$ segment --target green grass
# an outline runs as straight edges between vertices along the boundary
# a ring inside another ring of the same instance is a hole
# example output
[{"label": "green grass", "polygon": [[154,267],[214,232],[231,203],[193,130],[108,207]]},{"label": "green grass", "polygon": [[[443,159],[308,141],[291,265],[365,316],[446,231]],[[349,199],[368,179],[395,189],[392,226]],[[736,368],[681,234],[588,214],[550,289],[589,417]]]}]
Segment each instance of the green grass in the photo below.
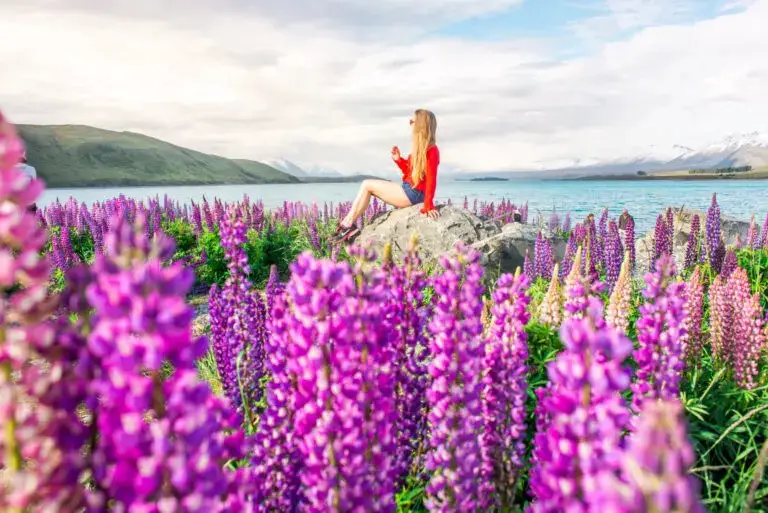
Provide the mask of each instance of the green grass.
[{"label": "green grass", "polygon": [[17,125],[18,132],[26,144],[29,164],[33,166],[49,188],[113,186],[236,184],[299,183],[299,179],[259,162],[239,159],[235,160],[194,151],[143,135],[129,132],[117,132],[76,125]]}]

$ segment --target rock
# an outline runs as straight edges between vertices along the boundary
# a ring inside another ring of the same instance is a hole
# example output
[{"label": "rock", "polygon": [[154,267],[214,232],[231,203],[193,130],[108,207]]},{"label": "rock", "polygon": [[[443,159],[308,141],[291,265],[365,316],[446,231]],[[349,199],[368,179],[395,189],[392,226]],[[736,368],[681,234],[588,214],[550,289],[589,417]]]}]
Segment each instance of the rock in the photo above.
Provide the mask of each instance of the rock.
[{"label": "rock", "polygon": [[471,245],[483,254],[483,262],[487,270],[503,272],[514,272],[518,267],[523,268],[526,251],[529,251],[529,258],[534,259],[535,241],[540,230],[543,235],[551,241],[555,258],[559,263],[565,255],[566,242],[561,238],[557,237],[553,238],[545,228],[528,224],[512,223],[503,226],[500,233]]},{"label": "rock", "polygon": [[470,245],[502,232],[499,227],[490,222],[484,221],[466,210],[452,206],[439,206],[440,217],[433,219],[420,215],[420,205],[402,209],[391,210],[381,215],[368,224],[354,240],[355,244],[370,244],[380,257],[383,252],[383,248],[388,242],[392,242],[392,254],[395,259],[400,259],[408,247],[409,241],[414,233],[418,234],[419,246],[419,254],[423,262],[436,261],[439,256],[451,252],[459,241]]},{"label": "rock", "polygon": [[[673,249],[672,253],[678,270],[684,265],[686,248],[690,232],[691,222],[694,215],[698,215],[700,220],[700,232],[702,237],[706,237],[706,211],[680,209],[673,209],[674,215],[674,226]],[[649,271],[655,246],[654,230],[651,230],[635,241],[636,257],[635,276],[639,278]],[[750,222],[721,214],[721,230],[726,247],[735,245],[738,235],[745,242]],[[666,208],[661,212],[666,212]]]},{"label": "rock", "polygon": [[[440,206],[440,217],[434,220],[422,216],[419,212],[419,207],[395,210],[383,214],[363,229],[355,241],[356,245],[369,243],[379,256],[387,242],[392,242],[392,253],[395,260],[400,259],[407,247],[413,233],[417,233],[419,240],[419,254],[423,262],[435,262],[440,255],[452,253],[457,242],[461,242],[481,252],[483,265],[490,271],[513,272],[518,266],[522,267],[526,251],[530,251],[530,258],[534,257],[535,240],[539,231],[549,238],[548,229],[533,225],[517,223],[506,224],[501,228],[493,222],[484,220],[468,211],[452,206]],[[566,242],[559,238],[553,238],[553,251],[558,261],[564,256]]]},{"label": "rock", "polygon": [[[675,211],[675,245],[681,244],[686,245],[690,230],[691,220],[694,215],[698,215],[700,219],[700,225],[702,233],[705,233],[706,219],[707,215],[706,211],[679,209]],[[741,237],[742,241],[746,241],[747,233],[750,225],[749,221],[745,221],[734,217],[721,214],[721,230],[726,247],[736,243],[737,236]]]}]

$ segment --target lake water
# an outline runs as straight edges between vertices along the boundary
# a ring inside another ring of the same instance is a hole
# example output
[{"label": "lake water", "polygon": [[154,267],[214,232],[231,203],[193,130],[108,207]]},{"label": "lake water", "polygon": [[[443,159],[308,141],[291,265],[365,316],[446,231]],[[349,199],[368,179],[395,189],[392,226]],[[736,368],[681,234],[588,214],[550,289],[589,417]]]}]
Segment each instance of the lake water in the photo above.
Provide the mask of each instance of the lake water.
[{"label": "lake water", "polygon": [[[713,181],[538,181],[534,180],[498,182],[461,182],[444,180],[438,184],[437,201],[444,201],[450,197],[454,203],[462,204],[464,198],[495,201],[507,199],[518,205],[528,201],[531,217],[539,212],[546,215],[556,208],[560,213],[571,212],[574,220],[580,220],[587,212],[596,212],[607,206],[613,215],[618,215],[625,207],[632,213],[640,231],[644,232],[653,226],[657,214],[666,206],[683,206],[705,210],[709,205],[712,193],[716,192],[723,214],[748,220],[753,213],[757,215],[757,222],[762,223],[768,210],[768,180]],[[299,201],[307,203],[340,202],[352,200],[360,184],[355,183],[327,184],[185,186],[58,189],[47,189],[38,204],[45,205],[58,199],[63,202],[71,196],[87,204],[112,198],[121,194],[138,199],[167,195],[171,198],[184,203],[217,197],[225,201],[237,201],[247,194],[253,200],[262,200],[267,207],[278,207],[285,201]]]}]

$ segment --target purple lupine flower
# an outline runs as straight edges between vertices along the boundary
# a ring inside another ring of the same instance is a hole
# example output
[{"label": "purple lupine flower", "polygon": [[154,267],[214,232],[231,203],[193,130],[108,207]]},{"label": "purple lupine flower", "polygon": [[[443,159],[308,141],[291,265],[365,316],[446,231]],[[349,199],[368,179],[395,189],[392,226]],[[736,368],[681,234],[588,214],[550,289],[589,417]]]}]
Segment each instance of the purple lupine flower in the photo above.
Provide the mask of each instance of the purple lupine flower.
[{"label": "purple lupine flower", "polygon": [[727,287],[730,305],[739,305],[733,309],[733,332],[731,360],[733,364],[735,379],[743,389],[751,390],[757,386],[756,379],[759,373],[758,364],[760,356],[766,344],[766,338],[763,329],[763,313],[760,301],[759,293],[752,294],[750,290],[750,282],[745,270],[737,267],[728,280]]},{"label": "purple lupine flower", "polygon": [[694,214],[691,219],[691,225],[688,239],[686,247],[685,260],[684,268],[688,269],[691,268],[698,263],[699,258],[698,257],[700,249],[700,219],[698,215]]},{"label": "purple lupine flower", "polygon": [[570,233],[566,246],[565,253],[559,271],[559,277],[562,279],[570,273],[574,258],[576,254],[578,247],[576,239],[575,230]]},{"label": "purple lupine flower", "polygon": [[549,217],[548,226],[550,233],[556,233],[560,228],[560,219],[557,213],[555,208]]},{"label": "purple lupine flower", "polygon": [[485,485],[500,498],[500,504],[503,511],[512,506],[518,474],[524,465],[525,448],[527,383],[526,378],[527,371],[526,362],[528,355],[526,325],[530,318],[527,308],[531,298],[525,292],[530,283],[525,275],[504,274],[499,279],[493,295],[494,306],[492,307],[493,323],[487,336],[484,368],[482,405],[483,409],[484,424],[482,448],[486,451],[483,460],[484,479],[490,480]]},{"label": "purple lupine flower", "polygon": [[626,451],[622,457],[621,470],[622,482],[607,483],[602,489],[618,498],[620,490],[627,490],[612,508],[606,508],[604,503],[602,511],[621,511],[629,513],[642,513],[650,511],[662,513],[704,513],[706,509],[699,500],[700,483],[689,471],[696,460],[695,452],[688,438],[683,406],[677,398],[671,400],[647,403],[638,419],[636,430],[629,436]]},{"label": "purple lupine flower", "polygon": [[720,209],[716,199],[716,194],[713,194],[710,208],[708,210],[705,226],[706,232],[707,254],[709,260],[709,264],[716,273],[720,273],[724,255],[721,251],[720,247],[722,238],[721,231],[721,220]]},{"label": "purple lupine flower", "polygon": [[553,259],[551,242],[542,236],[542,232],[539,232],[536,239],[534,248],[535,254],[534,274],[538,278],[548,279],[552,274]]},{"label": "purple lupine flower", "polygon": [[763,224],[759,241],[759,248],[768,248],[768,215],[767,213]]},{"label": "purple lupine flower", "polygon": [[423,304],[424,296],[423,292],[427,285],[425,273],[420,269],[421,263],[416,248],[416,237],[411,240],[403,265],[391,266],[387,273],[390,298],[390,313],[394,332],[392,347],[395,353],[394,370],[396,378],[395,405],[398,416],[395,433],[397,456],[394,469],[395,483],[401,484],[411,469],[419,469],[423,466],[420,457],[427,442],[426,389],[428,382],[425,348],[428,344],[426,336],[426,329],[431,312],[430,307]]},{"label": "purple lupine flower", "polygon": [[582,318],[567,319],[559,332],[565,348],[548,367],[549,384],[546,391],[539,394],[542,402],[540,409],[546,419],[534,439],[535,462],[531,472],[530,486],[534,501],[527,511],[533,512],[593,511],[603,475],[611,475],[620,468],[621,437],[630,420],[630,411],[621,395],[630,384],[630,370],[623,364],[632,351],[632,342],[624,335],[606,325],[602,318],[602,305],[596,297],[585,298],[588,305]]},{"label": "purple lupine flower", "polygon": [[704,286],[702,280],[700,268],[696,266],[689,280],[685,285],[685,299],[687,315],[685,321],[685,358],[687,362],[698,362],[701,353],[703,340],[702,339],[703,300],[704,290]]},{"label": "purple lupine flower", "polygon": [[639,347],[634,353],[634,358],[638,365],[636,380],[632,386],[634,411],[641,411],[644,400],[666,399],[675,398],[679,393],[679,385],[684,364],[684,349],[682,343],[685,339],[685,321],[686,315],[684,291],[684,283],[672,281],[676,273],[674,263],[670,256],[664,255],[655,264],[655,272],[645,274],[646,286],[642,294],[648,301],[640,307],[640,317],[637,321],[636,328]]},{"label": "purple lupine flower", "polygon": [[616,222],[610,219],[607,231],[604,256],[607,292],[611,292],[619,276],[620,269],[622,262],[623,250]]},{"label": "purple lupine flower", "polygon": [[302,463],[299,473],[306,501],[320,511],[348,511],[358,507],[362,511],[395,511],[393,481],[381,477],[391,475],[394,461],[394,439],[391,429],[395,416],[393,396],[394,381],[389,343],[391,328],[386,320],[387,301],[383,274],[379,270],[362,271],[362,263],[369,263],[372,257],[357,250],[351,255],[362,261],[351,270],[349,264],[315,260],[309,253],[303,253],[292,266],[292,276],[286,290],[291,310],[286,322],[286,340],[290,340],[287,370],[296,376],[296,390],[294,402],[294,434]]},{"label": "purple lupine flower", "polygon": [[528,250],[526,250],[525,258],[524,259],[523,272],[528,276],[529,280],[533,281],[536,277],[536,273],[533,265],[530,259]]},{"label": "purple lupine flower", "polygon": [[223,218],[220,226],[221,243],[225,250],[229,275],[222,291],[215,287],[210,290],[209,307],[211,319],[211,334],[217,365],[224,389],[232,404],[243,408],[247,421],[251,421],[250,410],[260,398],[261,391],[259,382],[264,374],[263,368],[266,309],[258,291],[253,290],[248,276],[250,272],[246,254],[242,246],[247,236],[247,227],[242,219],[237,219],[234,215],[230,218]]},{"label": "purple lupine flower", "polygon": [[586,238],[583,253],[584,274],[594,281],[598,278],[597,266],[602,260],[601,248],[596,231],[594,218],[591,214],[585,222]]},{"label": "purple lupine flower", "polygon": [[571,215],[569,211],[567,214],[566,212],[565,218],[562,225],[562,231],[568,233],[571,231],[572,226]]},{"label": "purple lupine flower", "polygon": [[674,217],[672,209],[668,207],[666,213],[666,219],[667,241],[667,246],[671,253],[674,246]]},{"label": "purple lupine flower", "polygon": [[604,284],[598,281],[592,279],[592,275],[585,275],[582,273],[581,258],[581,251],[579,251],[576,256],[570,272],[565,281],[565,289],[564,318],[582,318],[587,309],[589,304],[587,299],[604,291]]},{"label": "purple lupine flower", "polygon": [[266,398],[267,406],[260,418],[258,431],[255,436],[252,468],[249,472],[250,484],[253,491],[253,501],[264,511],[279,511],[289,513],[296,512],[303,502],[300,492],[299,470],[301,466],[301,460],[298,453],[297,441],[294,435],[294,384],[298,377],[287,369],[289,348],[292,342],[288,333],[288,326],[290,322],[288,303],[282,295],[275,295],[271,302],[268,326],[270,336],[265,339],[266,368],[271,378],[266,388]]},{"label": "purple lupine flower", "polygon": [[429,421],[431,427],[430,450],[425,467],[431,474],[425,504],[430,511],[476,511],[486,499],[480,496],[481,480],[477,473],[482,464],[481,449],[489,450],[477,440],[483,426],[481,402],[481,375],[485,350],[482,338],[482,271],[478,253],[459,247],[459,257],[450,258],[445,256],[440,259],[442,270],[433,280],[436,302],[430,329],[431,334],[430,349],[432,360],[429,365],[429,372],[433,380],[427,394],[430,406]]},{"label": "purple lupine flower", "polygon": [[310,219],[308,222],[309,239],[311,246],[315,251],[319,251],[321,247],[316,223],[315,223],[314,219]]},{"label": "purple lupine flower", "polygon": [[671,248],[668,244],[669,240],[668,235],[668,230],[666,222],[663,216],[660,213],[657,217],[654,233],[654,262],[656,261],[665,255],[671,255]]},{"label": "purple lupine flower", "polygon": [[738,266],[736,255],[734,250],[730,249],[726,251],[722,266],[721,273],[727,279],[734,272]]}]

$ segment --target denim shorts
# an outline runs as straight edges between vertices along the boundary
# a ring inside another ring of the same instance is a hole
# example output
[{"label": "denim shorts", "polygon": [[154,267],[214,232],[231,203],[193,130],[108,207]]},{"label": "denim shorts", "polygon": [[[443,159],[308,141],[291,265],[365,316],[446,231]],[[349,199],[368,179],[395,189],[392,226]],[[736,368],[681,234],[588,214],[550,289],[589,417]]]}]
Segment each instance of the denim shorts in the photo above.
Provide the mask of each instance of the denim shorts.
[{"label": "denim shorts", "polygon": [[418,204],[424,202],[424,192],[414,189],[407,181],[402,183],[403,190],[412,205]]}]

